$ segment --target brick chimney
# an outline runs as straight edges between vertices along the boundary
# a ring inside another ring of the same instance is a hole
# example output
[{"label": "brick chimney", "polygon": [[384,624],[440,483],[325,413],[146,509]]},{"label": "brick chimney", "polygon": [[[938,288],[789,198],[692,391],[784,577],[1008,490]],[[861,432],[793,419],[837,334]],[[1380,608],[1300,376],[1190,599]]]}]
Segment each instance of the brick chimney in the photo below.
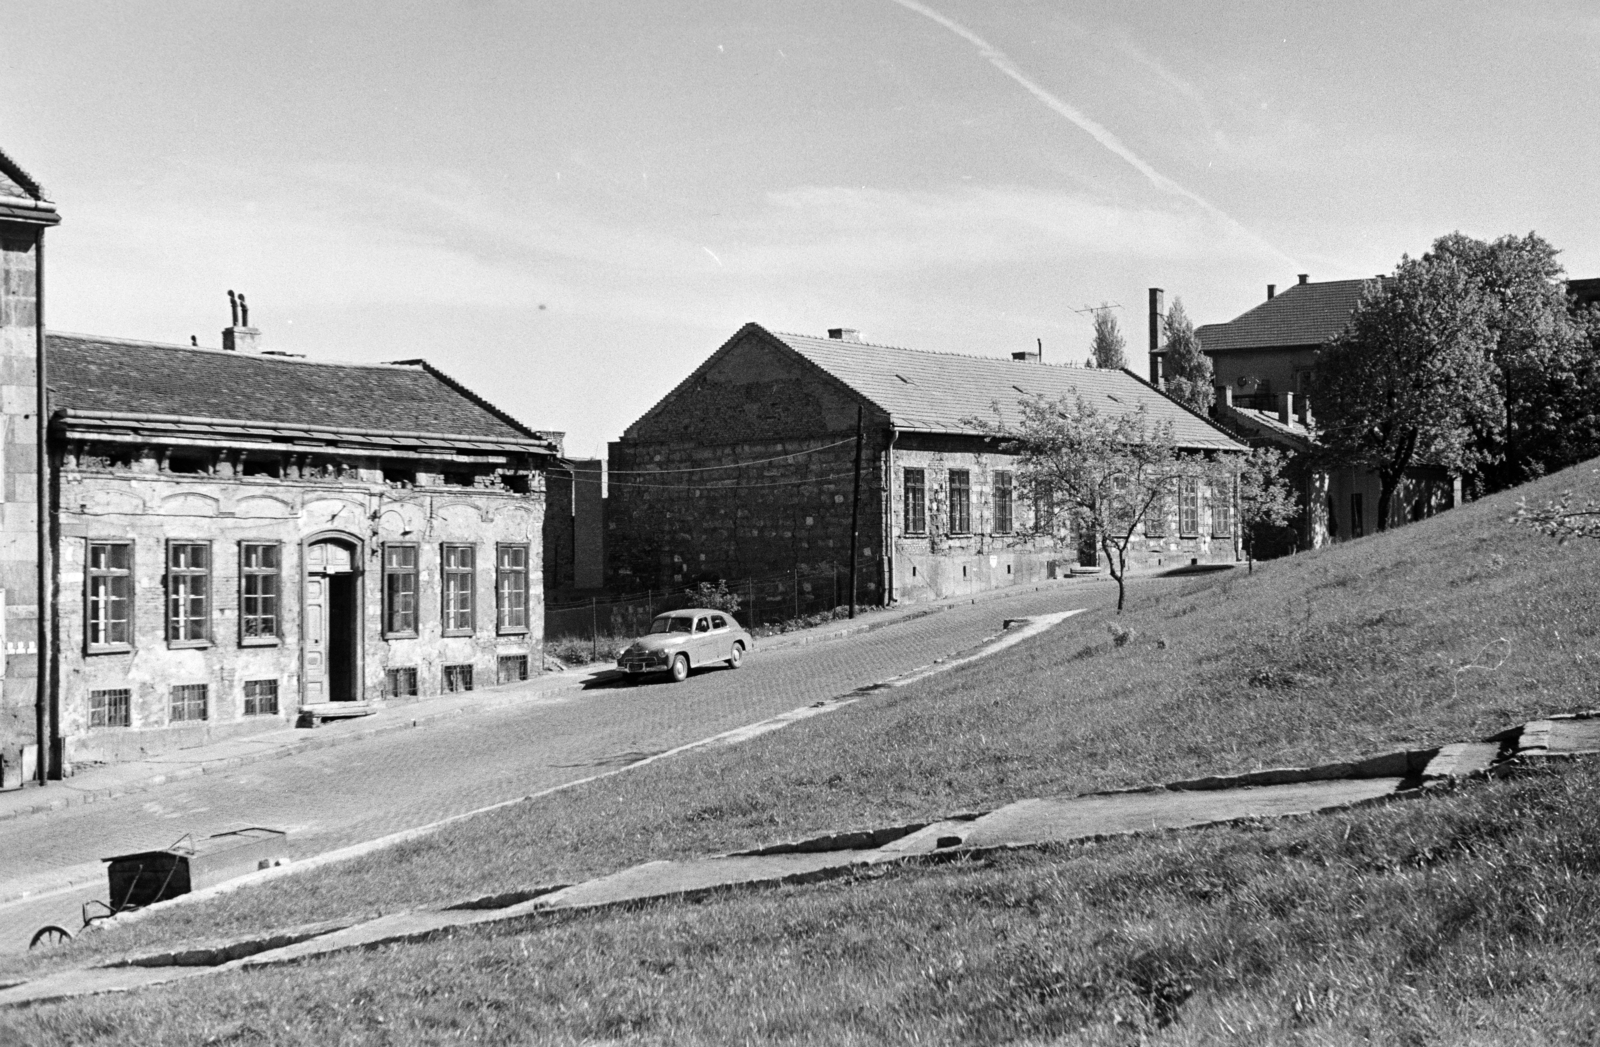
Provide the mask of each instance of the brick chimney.
[{"label": "brick chimney", "polygon": [[225,351],[257,352],[261,331],[249,325],[248,308],[244,295],[230,289],[228,293],[232,322],[231,326],[222,330],[222,346]]},{"label": "brick chimney", "polygon": [[1164,380],[1161,355],[1161,335],[1164,310],[1164,289],[1151,287],[1148,292],[1149,356],[1150,382],[1159,388],[1164,387]]},{"label": "brick chimney", "polygon": [[1307,284],[1309,280],[1309,274],[1303,273],[1298,274],[1298,282],[1301,286]]},{"label": "brick chimney", "polygon": [[1272,300],[1275,296],[1276,288],[1276,284],[1267,284],[1267,292],[1266,296],[1268,301]]},{"label": "brick chimney", "polygon": [[1040,353],[1027,351],[1015,351],[1011,355],[1013,361],[1039,363],[1041,358]]},{"label": "brick chimney", "polygon": [[832,328],[827,331],[829,339],[850,342],[860,343],[862,340],[859,330],[850,328]]}]

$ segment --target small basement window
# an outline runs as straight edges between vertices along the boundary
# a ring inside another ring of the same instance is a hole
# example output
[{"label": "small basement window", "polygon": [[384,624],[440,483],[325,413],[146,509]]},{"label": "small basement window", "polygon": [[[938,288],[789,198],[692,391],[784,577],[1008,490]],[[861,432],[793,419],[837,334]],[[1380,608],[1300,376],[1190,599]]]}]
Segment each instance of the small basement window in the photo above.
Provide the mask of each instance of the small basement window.
[{"label": "small basement window", "polygon": [[96,690],[90,691],[90,727],[129,727],[131,722],[131,689],[116,689]]},{"label": "small basement window", "polygon": [[204,474],[211,472],[211,462],[209,456],[190,454],[172,454],[168,460],[168,471],[172,473],[191,474]]},{"label": "small basement window", "polygon": [[528,680],[528,657],[525,653],[520,655],[501,655],[498,659],[498,684],[504,684]]},{"label": "small basement window", "polygon": [[252,458],[246,457],[242,464],[242,475],[247,477],[256,476],[260,477],[281,478],[282,474],[282,463],[280,459],[274,458]]},{"label": "small basement window", "polygon": [[244,685],[244,715],[250,716],[259,715],[277,715],[279,711],[278,690],[278,681],[275,679],[246,681]]},{"label": "small basement window", "polygon": [[418,682],[417,669],[413,667],[403,667],[386,669],[385,693],[387,697],[416,697],[418,693]]},{"label": "small basement window", "polygon": [[443,677],[444,689],[446,693],[470,691],[473,689],[473,667],[469,663],[443,666]]}]

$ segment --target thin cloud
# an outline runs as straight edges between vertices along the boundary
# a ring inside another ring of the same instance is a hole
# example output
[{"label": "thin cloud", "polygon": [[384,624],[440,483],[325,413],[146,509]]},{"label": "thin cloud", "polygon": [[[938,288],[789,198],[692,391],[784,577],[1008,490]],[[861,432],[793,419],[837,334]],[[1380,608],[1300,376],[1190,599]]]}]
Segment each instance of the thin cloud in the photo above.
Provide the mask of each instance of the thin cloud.
[{"label": "thin cloud", "polygon": [[1266,250],[1293,264],[1293,258],[1202,197],[1156,170],[1126,146],[1108,129],[1025,76],[1005,53],[961,24],[914,0],[892,0],[896,4],[925,17],[972,44],[983,58],[1051,109],[1084,131],[1110,152],[1131,166],[1159,189],[1187,200]]}]

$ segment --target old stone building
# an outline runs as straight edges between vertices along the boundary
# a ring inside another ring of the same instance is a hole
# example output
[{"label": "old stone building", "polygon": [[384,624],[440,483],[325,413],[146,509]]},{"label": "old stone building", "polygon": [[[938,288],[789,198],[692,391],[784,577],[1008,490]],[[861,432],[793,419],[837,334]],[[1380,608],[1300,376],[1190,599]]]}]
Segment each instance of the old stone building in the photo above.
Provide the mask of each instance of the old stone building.
[{"label": "old stone building", "polygon": [[[345,715],[373,705],[522,679],[542,668],[544,477],[560,452],[559,435],[532,430],[420,360],[386,364],[334,363],[260,350],[242,295],[220,350],[44,331],[38,271],[42,239],[29,229],[55,221],[36,188],[6,161],[0,188],[0,225],[6,269],[0,302],[5,500],[0,512],[0,595],[4,601],[6,676],[0,703],[0,768],[12,787],[25,776],[62,777],[78,762],[110,761],[282,725],[308,709]],[[44,460],[34,457],[35,397],[46,394]]]},{"label": "old stone building", "polygon": [[[1012,360],[925,352],[864,343],[852,330],[834,330],[828,338],[778,334],[747,324],[610,446],[606,536],[609,581],[618,592],[677,587],[703,580],[803,576],[847,567],[850,548],[858,417],[863,431],[858,533],[859,597],[863,603],[923,600],[1042,580],[1079,561],[1074,537],[1035,529],[1033,508],[1020,497],[1016,462],[972,421],[1036,393],[1055,398],[1076,391],[1107,412],[1132,411],[1145,404],[1156,422],[1172,421],[1181,447],[1214,452],[1242,449],[1224,433],[1127,372],[1044,365],[1029,353]],[[1186,491],[1168,526],[1137,541],[1132,560],[1141,568],[1236,560],[1231,492]]]}]

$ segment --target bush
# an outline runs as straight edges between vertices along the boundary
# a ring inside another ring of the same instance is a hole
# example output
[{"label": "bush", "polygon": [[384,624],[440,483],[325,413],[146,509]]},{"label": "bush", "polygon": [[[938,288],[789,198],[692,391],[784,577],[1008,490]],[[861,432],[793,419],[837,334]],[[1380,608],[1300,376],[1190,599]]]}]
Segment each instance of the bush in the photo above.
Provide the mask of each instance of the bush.
[{"label": "bush", "polygon": [[725,579],[718,579],[714,586],[711,582],[701,582],[695,587],[686,589],[685,594],[692,599],[689,605],[723,611],[729,614],[736,614],[741,606],[738,594],[729,590]]}]

